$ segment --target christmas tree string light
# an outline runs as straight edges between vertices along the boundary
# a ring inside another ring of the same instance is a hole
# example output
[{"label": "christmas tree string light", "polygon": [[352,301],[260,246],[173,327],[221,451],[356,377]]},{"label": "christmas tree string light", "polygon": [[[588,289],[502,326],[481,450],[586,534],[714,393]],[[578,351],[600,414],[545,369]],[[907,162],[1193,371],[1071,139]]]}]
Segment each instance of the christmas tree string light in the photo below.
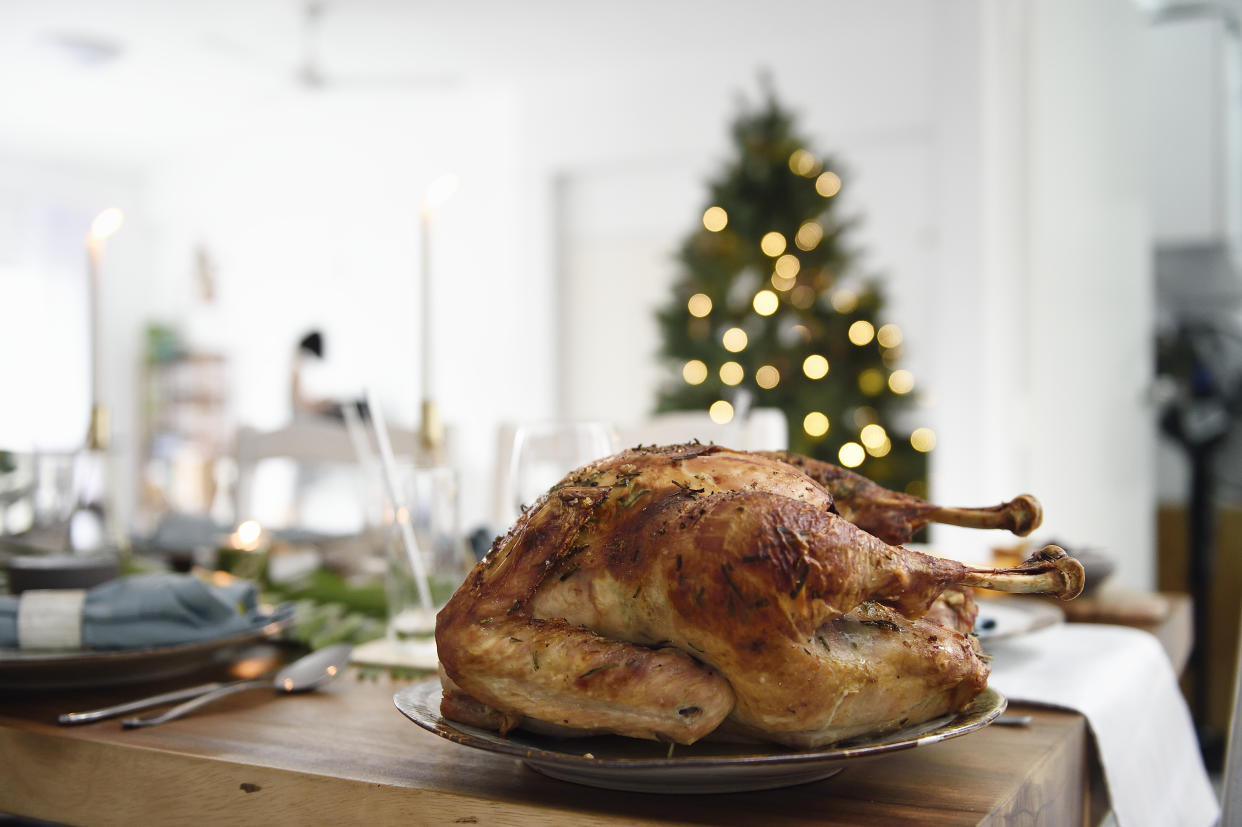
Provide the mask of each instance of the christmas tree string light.
[{"label": "christmas tree string light", "polygon": [[661,388],[655,405],[659,411],[706,410],[714,423],[728,423],[757,407],[781,409],[787,419],[788,447],[793,451],[850,467],[891,488],[926,491],[927,452],[935,447],[935,434],[923,427],[912,433],[902,423],[916,401],[914,376],[900,362],[911,344],[895,321],[884,317],[885,297],[874,274],[866,272],[850,234],[856,219],[846,213],[851,186],[843,164],[813,147],[796,129],[793,117],[769,89],[757,104],[744,105],[730,127],[732,154],[708,182],[704,200],[676,254],[677,272],[669,297],[657,312],[662,357],[667,360],[670,381]]}]

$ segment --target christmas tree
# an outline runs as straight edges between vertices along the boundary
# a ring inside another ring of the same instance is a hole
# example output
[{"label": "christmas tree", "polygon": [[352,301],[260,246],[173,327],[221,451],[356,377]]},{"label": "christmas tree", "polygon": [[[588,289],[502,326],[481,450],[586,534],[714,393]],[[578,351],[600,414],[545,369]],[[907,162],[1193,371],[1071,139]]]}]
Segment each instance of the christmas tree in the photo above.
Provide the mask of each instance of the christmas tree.
[{"label": "christmas tree", "polygon": [[914,378],[899,366],[903,333],[883,316],[885,298],[876,278],[859,275],[859,254],[847,241],[856,220],[838,214],[843,173],[833,158],[817,156],[796,132],[793,119],[768,88],[762,105],[743,109],[731,127],[735,155],[709,184],[709,196],[700,221],[676,253],[680,271],[668,304],[658,311],[662,350],[673,375],[658,395],[658,410],[707,410],[715,422],[727,422],[755,406],[779,408],[787,414],[790,450],[852,468],[889,487],[924,495],[927,454],[935,437],[926,427],[903,432],[901,415],[914,401]]}]

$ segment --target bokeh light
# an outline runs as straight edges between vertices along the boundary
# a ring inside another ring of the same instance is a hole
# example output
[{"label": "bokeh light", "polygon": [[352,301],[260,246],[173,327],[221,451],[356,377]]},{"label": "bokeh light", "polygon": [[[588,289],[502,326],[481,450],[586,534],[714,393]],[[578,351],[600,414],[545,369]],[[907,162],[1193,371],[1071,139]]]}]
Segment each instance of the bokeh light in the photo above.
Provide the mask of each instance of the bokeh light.
[{"label": "bokeh light", "polygon": [[775,313],[779,306],[779,300],[777,294],[770,290],[765,289],[757,292],[753,298],[752,303],[755,312],[762,316],[770,316]]},{"label": "bokeh light", "polygon": [[886,348],[893,348],[897,347],[902,343],[903,337],[900,329],[896,324],[889,323],[881,326],[876,333],[876,337],[879,344]]},{"label": "bokeh light", "polygon": [[712,300],[705,293],[696,293],[690,297],[687,303],[687,308],[690,314],[697,318],[703,318],[710,314],[713,306]]},{"label": "bokeh light", "polygon": [[778,369],[771,365],[763,365],[755,372],[755,379],[756,383],[760,388],[767,389],[775,388],[779,384],[780,376]]},{"label": "bokeh light", "polygon": [[818,193],[822,196],[829,198],[836,195],[840,191],[842,184],[841,180],[837,174],[831,171],[826,171],[817,177],[815,186]]},{"label": "bokeh light", "polygon": [[711,206],[704,212],[702,220],[704,227],[709,231],[714,232],[718,232],[722,230],[727,226],[728,220],[727,212],[721,206]]},{"label": "bokeh light", "polygon": [[683,379],[687,384],[694,385],[698,385],[705,381],[708,374],[708,370],[705,363],[698,359],[694,359],[686,362],[683,367],[682,372]]},{"label": "bokeh light", "polygon": [[796,174],[805,177],[811,177],[816,175],[822,165],[818,159],[811,153],[805,149],[799,148],[791,154],[788,162],[790,170]]},{"label": "bokeh light", "polygon": [[936,442],[936,436],[932,429],[925,427],[918,427],[910,434],[910,443],[915,450],[926,453],[934,449]]},{"label": "bokeh light", "polygon": [[809,436],[816,437],[823,437],[829,430],[830,425],[828,417],[822,412],[818,411],[813,411],[806,414],[803,420],[803,429]]},{"label": "bokeh light", "polygon": [[804,359],[802,367],[804,374],[809,378],[813,380],[817,380],[821,379],[828,374],[830,367],[827,358],[821,354],[811,354]]},{"label": "bokeh light", "polygon": [[262,533],[262,527],[256,520],[245,520],[240,523],[235,531],[238,547],[244,550],[253,550],[257,549]]},{"label": "bokeh light", "polygon": [[869,322],[865,320],[858,320],[852,323],[848,331],[848,337],[851,342],[858,346],[864,346],[870,343],[874,339],[875,333],[874,326]]},{"label": "bokeh light", "polygon": [[838,458],[842,466],[849,468],[854,468],[862,464],[865,458],[865,450],[859,443],[850,441],[842,445],[838,453]]},{"label": "bokeh light", "polygon": [[727,351],[735,353],[740,352],[745,349],[748,343],[748,338],[746,332],[742,329],[738,327],[733,327],[726,330],[722,336],[722,344]]},{"label": "bokeh light", "polygon": [[800,249],[804,251],[809,251],[815,249],[821,242],[824,234],[822,225],[817,221],[807,221],[802,224],[795,235],[795,245]]},{"label": "bokeh light", "polygon": [[789,291],[796,283],[796,278],[792,276],[784,276],[777,272],[773,272],[771,279],[771,283],[776,290],[783,291]]},{"label": "bokeh light", "polygon": [[888,382],[889,387],[895,394],[906,394],[913,390],[914,386],[914,378],[910,371],[904,369],[900,369],[893,372],[890,376]]},{"label": "bokeh light", "polygon": [[887,434],[884,428],[878,424],[872,423],[864,426],[860,432],[860,440],[864,446],[870,449],[879,446],[888,440]]},{"label": "bokeh light", "polygon": [[723,363],[719,370],[719,376],[721,380],[725,385],[734,386],[740,384],[744,378],[744,368],[738,362],[732,361]]},{"label": "bokeh light", "polygon": [[784,235],[776,231],[770,231],[763,236],[760,243],[761,248],[764,253],[771,257],[776,257],[780,255],[785,251],[787,244]]},{"label": "bokeh light", "polygon": [[717,424],[727,424],[734,418],[734,411],[733,407],[728,401],[722,400],[718,400],[709,407],[709,416],[712,421]]},{"label": "bokeh light", "polygon": [[777,274],[786,278],[791,278],[796,276],[801,268],[801,262],[796,256],[787,253],[779,257],[775,263],[774,268]]},{"label": "bokeh light", "polygon": [[849,313],[856,309],[859,299],[858,295],[854,291],[843,288],[834,291],[829,298],[833,307],[838,313]]}]

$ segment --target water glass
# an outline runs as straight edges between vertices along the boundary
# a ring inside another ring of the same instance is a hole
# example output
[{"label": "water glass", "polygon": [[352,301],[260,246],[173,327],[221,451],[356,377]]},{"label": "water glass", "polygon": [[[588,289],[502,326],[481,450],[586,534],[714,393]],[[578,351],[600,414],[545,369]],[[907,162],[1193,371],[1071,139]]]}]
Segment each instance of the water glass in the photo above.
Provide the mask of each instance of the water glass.
[{"label": "water glass", "polygon": [[[464,579],[469,565],[467,550],[458,523],[458,497],[457,476],[454,469],[445,466],[423,467],[399,464],[395,471],[396,504],[385,509],[385,529],[387,556],[386,590],[388,613],[388,638],[395,645],[429,638],[434,631],[435,613],[444,605]],[[426,604],[419,581],[424,574],[430,605]]]}]

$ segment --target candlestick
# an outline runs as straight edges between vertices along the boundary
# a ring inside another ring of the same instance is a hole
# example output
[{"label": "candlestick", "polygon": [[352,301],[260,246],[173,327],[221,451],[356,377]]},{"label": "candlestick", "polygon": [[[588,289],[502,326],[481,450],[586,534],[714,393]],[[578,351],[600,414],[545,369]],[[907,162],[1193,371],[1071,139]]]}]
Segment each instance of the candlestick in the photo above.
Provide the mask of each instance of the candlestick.
[{"label": "candlestick", "polygon": [[100,299],[103,256],[106,240],[118,230],[123,222],[123,213],[117,208],[104,209],[93,221],[85,240],[87,249],[91,402],[89,422],[83,451],[75,464],[75,483],[77,502],[66,524],[66,546],[74,551],[93,552],[110,545],[121,547],[124,538],[110,536],[110,526],[115,529],[115,490],[110,453],[110,424],[107,407],[103,404],[101,314]]},{"label": "candlestick", "polygon": [[123,225],[124,216],[120,208],[110,207],[99,213],[93,221],[86,238],[88,273],[89,325],[89,341],[91,352],[91,407],[87,438],[87,447],[93,450],[106,450],[110,439],[109,416],[102,400],[102,347],[100,315],[100,299],[103,256],[107,240]]},{"label": "candlestick", "polygon": [[420,221],[422,233],[420,280],[421,321],[420,328],[421,387],[420,400],[424,405],[432,398],[431,359],[431,252],[432,214],[424,207]]},{"label": "candlestick", "polygon": [[87,448],[91,450],[106,450],[109,440],[108,413],[101,403],[101,368],[102,354],[99,317],[100,267],[103,244],[92,235],[87,238],[89,326],[88,330],[90,353],[90,414],[86,442]]},{"label": "candlestick", "polygon": [[444,431],[434,399],[432,336],[432,295],[433,287],[431,250],[434,219],[440,207],[451,197],[458,187],[458,180],[455,174],[449,173],[435,180],[429,187],[420,213],[421,245],[420,267],[421,321],[420,339],[421,379],[420,409],[421,415],[420,435],[422,444],[431,464],[438,463],[443,445]]}]

